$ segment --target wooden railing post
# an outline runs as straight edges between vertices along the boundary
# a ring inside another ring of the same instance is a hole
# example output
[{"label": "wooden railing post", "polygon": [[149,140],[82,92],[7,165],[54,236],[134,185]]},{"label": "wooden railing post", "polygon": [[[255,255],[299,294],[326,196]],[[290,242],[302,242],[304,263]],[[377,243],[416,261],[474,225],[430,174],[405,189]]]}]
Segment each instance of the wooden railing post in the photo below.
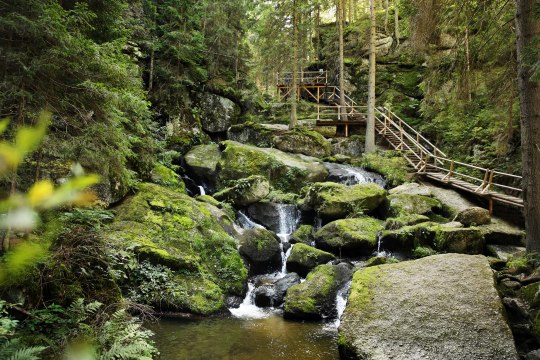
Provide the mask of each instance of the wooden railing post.
[{"label": "wooden railing post", "polygon": [[403,131],[402,120],[400,119],[399,118],[400,135],[400,150],[403,150],[404,146],[403,145],[403,140],[404,136]]},{"label": "wooden railing post", "polygon": [[490,172],[489,181],[485,187],[482,192],[482,194],[488,193],[493,182],[494,172],[494,170],[491,170]]}]

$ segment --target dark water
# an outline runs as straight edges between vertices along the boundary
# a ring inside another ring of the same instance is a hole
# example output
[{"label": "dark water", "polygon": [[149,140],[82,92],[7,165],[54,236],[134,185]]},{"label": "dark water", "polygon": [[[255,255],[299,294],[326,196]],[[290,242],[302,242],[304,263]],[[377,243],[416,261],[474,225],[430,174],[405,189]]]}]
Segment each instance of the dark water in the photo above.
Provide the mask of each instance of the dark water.
[{"label": "dark water", "polygon": [[318,323],[306,323],[287,321],[277,314],[265,319],[247,320],[232,318],[219,318],[194,321],[172,320],[164,320],[147,326],[156,333],[155,341],[160,353],[159,359],[166,360],[271,360],[277,359],[300,360],[335,360],[339,359],[336,342],[337,334],[335,327]]}]

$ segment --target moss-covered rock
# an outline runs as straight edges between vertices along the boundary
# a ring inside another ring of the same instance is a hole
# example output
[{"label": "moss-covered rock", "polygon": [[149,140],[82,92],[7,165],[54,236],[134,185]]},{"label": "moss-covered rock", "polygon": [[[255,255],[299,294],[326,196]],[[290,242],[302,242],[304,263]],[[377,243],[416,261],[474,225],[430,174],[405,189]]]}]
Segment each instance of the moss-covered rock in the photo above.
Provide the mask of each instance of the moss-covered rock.
[{"label": "moss-covered rock", "polygon": [[435,250],[430,247],[426,246],[418,246],[420,247],[416,247],[413,251],[413,256],[416,258],[424,258],[424,257],[436,255],[437,253]]},{"label": "moss-covered rock", "polygon": [[203,129],[210,133],[221,133],[226,131],[233,124],[237,122],[241,111],[240,107],[236,103],[225,97],[216,94],[205,92],[207,93],[199,93],[195,100],[200,111],[200,118]]},{"label": "moss-covered rock", "polygon": [[464,226],[488,225],[491,221],[491,216],[488,210],[483,208],[477,207],[472,207],[463,210],[459,212],[455,218],[455,221],[461,222]]},{"label": "moss-covered rock", "polygon": [[211,144],[209,145],[203,145],[197,146],[190,150],[184,157],[187,170],[200,182],[215,186],[215,179],[217,175],[217,167],[218,163],[221,158],[221,152],[217,144]]},{"label": "moss-covered rock", "polygon": [[224,189],[214,194],[214,196],[217,200],[227,202],[239,206],[247,206],[258,202],[267,197],[270,191],[270,185],[267,179],[262,176],[254,175],[247,178],[235,181],[234,186],[229,188]]},{"label": "moss-covered rock", "polygon": [[455,254],[428,256],[423,259],[361,269],[354,274],[348,302],[339,329],[340,339],[339,344],[342,354],[347,353],[351,359],[484,359],[518,360],[512,334],[503,314],[504,308],[494,286],[493,275],[486,257]]},{"label": "moss-covered rock", "polygon": [[297,153],[320,158],[331,155],[331,144],[320,134],[314,131],[298,128],[293,130],[282,133],[276,136],[274,141],[278,149],[285,152],[293,153]]},{"label": "moss-covered rock", "polygon": [[[116,218],[107,230],[107,235],[112,244],[135,255],[140,262],[147,261],[157,266],[164,266],[170,269],[177,285],[177,290],[188,295],[181,301],[172,294],[160,294],[164,297],[162,302],[151,302],[157,298],[149,295],[147,299],[149,304],[165,310],[172,310],[208,314],[224,308],[227,294],[242,295],[247,277],[247,270],[238,252],[235,240],[229,236],[210,209],[221,211],[209,204],[196,201],[188,196],[153,184],[141,184],[137,193],[115,208]],[[209,299],[209,303],[201,304],[202,299]],[[212,294],[211,298],[204,294]]]},{"label": "moss-covered rock", "polygon": [[304,277],[314,268],[319,265],[328,263],[330,261],[335,260],[335,256],[329,253],[301,243],[293,245],[291,253],[287,260],[286,266],[288,271],[297,273],[301,276]]},{"label": "moss-covered rock", "polygon": [[388,186],[393,187],[403,184],[409,181],[410,177],[407,171],[408,164],[401,154],[396,152],[388,151],[386,152],[381,152],[364,154],[359,163],[354,165],[358,165],[368,170],[376,172],[384,176],[387,182]]},{"label": "moss-covered rock", "polygon": [[377,219],[366,217],[364,218],[354,218],[337,220],[326,225],[314,234],[314,236],[317,247],[335,254],[354,257],[354,256],[369,255],[376,249],[377,243],[377,236],[383,227],[383,222]]},{"label": "moss-covered rock", "polygon": [[431,197],[421,195],[401,194],[397,194],[388,196],[387,211],[387,216],[396,217],[418,214],[416,215],[427,215],[437,211],[442,211],[442,205],[438,200]]},{"label": "moss-covered rock", "polygon": [[385,225],[385,230],[396,230],[406,226],[416,225],[422,223],[430,221],[430,218],[424,215],[412,214],[404,214],[396,218],[390,218],[386,220]]},{"label": "moss-covered rock", "polygon": [[331,219],[339,219],[351,214],[355,214],[370,213],[379,207],[386,197],[386,191],[378,185],[372,183],[349,186],[329,182],[325,183],[318,183],[309,187],[304,201],[304,205],[316,211],[322,218]]},{"label": "moss-covered rock", "polygon": [[244,144],[249,144],[260,147],[275,147],[274,136],[275,130],[253,122],[246,122],[241,124],[237,124],[230,127],[227,132],[227,139]]},{"label": "moss-covered rock", "polygon": [[382,246],[387,250],[394,251],[408,251],[421,246],[431,246],[433,243],[440,225],[432,222],[426,222],[415,225],[405,226],[396,230],[386,230],[382,232],[381,237]]},{"label": "moss-covered rock", "polygon": [[246,258],[250,266],[250,274],[262,274],[271,272],[279,269],[281,265],[281,257],[280,240],[275,234],[270,231],[263,228],[255,228],[244,231],[240,239],[240,246],[239,250],[240,254]]},{"label": "moss-covered rock", "polygon": [[357,157],[361,156],[364,152],[365,137],[357,135],[353,135],[347,138],[338,138],[333,140],[332,145],[332,155],[339,155],[353,157]]},{"label": "moss-covered rock", "polygon": [[525,231],[513,226],[500,222],[492,223],[488,225],[480,226],[479,227],[482,231],[486,240],[486,243],[496,245],[502,245],[525,246]]},{"label": "moss-covered rock", "polygon": [[344,263],[337,265],[320,265],[310,272],[303,283],[290,287],[287,291],[284,307],[284,314],[286,318],[313,320],[321,319],[324,317],[335,316],[336,312],[335,304],[336,294],[339,289],[350,277],[352,269]]},{"label": "moss-covered rock", "polygon": [[305,244],[307,245],[311,245],[314,240],[313,236],[314,228],[312,225],[308,225],[304,224],[299,226],[297,230],[293,232],[290,239],[290,243],[294,244],[299,243]]},{"label": "moss-covered rock", "polygon": [[480,229],[474,228],[439,228],[435,238],[435,243],[438,251],[445,252],[468,254],[482,254],[484,251],[485,243],[483,235]]},{"label": "moss-covered rock", "polygon": [[416,183],[405,183],[389,190],[389,195],[402,195],[400,194],[417,195],[427,196],[429,197],[433,196],[431,189],[427,186]]},{"label": "moss-covered rock", "polygon": [[241,179],[246,177],[246,175],[258,175],[263,176],[268,179],[273,187],[284,192],[296,192],[307,183],[315,182],[324,180],[328,174],[323,165],[315,159],[297,155],[288,154],[276,149],[268,148],[260,148],[231,141],[226,141],[222,143],[223,150],[222,157],[218,164],[219,172],[219,179],[220,183],[224,184],[228,181]]},{"label": "moss-covered rock", "polygon": [[151,178],[154,183],[164,186],[181,193],[186,193],[186,188],[184,183],[182,179],[175,171],[160,164],[157,164],[152,171]]},{"label": "moss-covered rock", "polygon": [[268,229],[277,233],[290,234],[294,229],[296,225],[296,221],[299,216],[299,212],[297,206],[292,204],[285,204],[269,202],[261,202],[249,206],[248,211],[249,216],[258,223],[264,226]]},{"label": "moss-covered rock", "polygon": [[536,282],[528,285],[521,288],[521,293],[522,297],[531,308],[535,308],[540,307],[540,282]]}]

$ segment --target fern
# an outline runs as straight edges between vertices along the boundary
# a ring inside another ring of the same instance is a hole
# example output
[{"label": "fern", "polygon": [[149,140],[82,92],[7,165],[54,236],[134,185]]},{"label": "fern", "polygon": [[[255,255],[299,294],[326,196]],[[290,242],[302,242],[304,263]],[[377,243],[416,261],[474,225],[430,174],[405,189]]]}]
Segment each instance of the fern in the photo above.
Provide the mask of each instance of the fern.
[{"label": "fern", "polygon": [[20,339],[16,338],[7,341],[0,346],[0,358],[7,360],[39,360],[39,356],[47,347],[39,346],[35,346],[31,347],[25,346],[21,344]]}]

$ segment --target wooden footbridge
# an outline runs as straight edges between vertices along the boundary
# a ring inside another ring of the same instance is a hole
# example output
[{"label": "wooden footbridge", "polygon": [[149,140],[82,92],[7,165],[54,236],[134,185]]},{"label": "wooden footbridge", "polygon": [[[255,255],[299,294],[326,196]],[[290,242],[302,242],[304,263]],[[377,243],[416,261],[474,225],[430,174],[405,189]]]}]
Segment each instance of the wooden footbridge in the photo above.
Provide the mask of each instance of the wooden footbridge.
[{"label": "wooden footbridge", "polygon": [[[522,189],[522,177],[458,161],[448,156],[417,131],[389,109],[384,107],[380,107],[375,109],[375,125],[376,133],[392,148],[401,152],[407,161],[417,174],[426,178],[486,199],[489,205],[489,212],[493,212],[494,203],[498,203],[523,208]],[[299,99],[303,96],[308,98],[317,104],[317,116],[315,120],[316,126],[341,126],[345,128],[345,135],[348,136],[350,126],[356,126],[365,124],[367,117],[367,107],[358,105],[353,99],[343,93],[345,106],[341,105],[341,92],[339,88],[328,84],[328,75],[326,71],[321,70],[316,72],[299,72],[297,95]],[[290,95],[292,88],[292,74],[278,75],[278,96],[285,98]]]}]

